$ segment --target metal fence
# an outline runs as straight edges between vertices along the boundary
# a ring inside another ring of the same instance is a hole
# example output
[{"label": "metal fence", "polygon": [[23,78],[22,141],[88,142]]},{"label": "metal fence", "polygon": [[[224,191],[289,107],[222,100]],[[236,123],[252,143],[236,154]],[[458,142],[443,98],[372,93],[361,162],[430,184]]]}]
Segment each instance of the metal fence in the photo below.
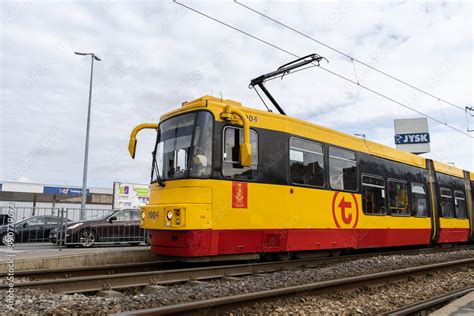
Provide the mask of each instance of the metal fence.
[{"label": "metal fence", "polygon": [[9,238],[14,238],[15,246],[30,243],[47,242],[61,246],[74,246],[89,247],[100,244],[115,244],[119,243],[135,245],[146,244],[148,240],[146,231],[139,226],[140,220],[139,210],[127,209],[120,210],[90,209],[85,209],[85,216],[81,219],[81,210],[77,208],[42,208],[24,207],[14,208],[14,218],[10,218],[9,222],[14,222],[13,228],[14,236],[9,231],[7,223],[8,219],[8,208],[0,206],[0,240],[0,244],[5,245]]}]

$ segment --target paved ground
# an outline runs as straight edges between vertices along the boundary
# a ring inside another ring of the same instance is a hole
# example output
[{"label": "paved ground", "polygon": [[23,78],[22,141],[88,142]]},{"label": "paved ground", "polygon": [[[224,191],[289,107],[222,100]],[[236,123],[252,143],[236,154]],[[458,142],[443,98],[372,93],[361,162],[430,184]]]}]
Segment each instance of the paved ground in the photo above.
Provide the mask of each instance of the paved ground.
[{"label": "paved ground", "polygon": [[454,301],[442,308],[432,313],[431,315],[436,316],[452,315],[453,316],[474,315],[474,291]]},{"label": "paved ground", "polygon": [[[63,248],[60,250],[58,246],[50,243],[23,243],[19,244],[16,244],[13,252],[16,260],[35,258],[42,257],[42,258],[49,257],[63,256],[86,253],[101,253],[111,251],[117,251],[123,248],[127,250],[144,249],[148,248],[144,246],[131,246],[126,244],[122,244],[112,245],[114,244],[96,246],[87,249],[81,248]],[[5,246],[0,246],[0,263],[7,261],[7,254],[10,254]]]}]

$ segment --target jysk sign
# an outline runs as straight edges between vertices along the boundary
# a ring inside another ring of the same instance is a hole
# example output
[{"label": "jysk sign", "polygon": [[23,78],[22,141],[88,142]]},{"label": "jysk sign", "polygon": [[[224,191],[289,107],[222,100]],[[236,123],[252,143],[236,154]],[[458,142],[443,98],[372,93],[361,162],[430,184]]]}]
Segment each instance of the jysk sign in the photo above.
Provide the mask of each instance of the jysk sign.
[{"label": "jysk sign", "polygon": [[400,144],[418,144],[429,143],[430,141],[430,137],[429,133],[413,133],[411,134],[399,134],[395,135],[395,144],[399,145]]},{"label": "jysk sign", "polygon": [[430,152],[430,138],[427,118],[410,118],[408,119],[398,119],[394,120],[394,136],[395,144],[397,149],[416,154],[426,153]]}]

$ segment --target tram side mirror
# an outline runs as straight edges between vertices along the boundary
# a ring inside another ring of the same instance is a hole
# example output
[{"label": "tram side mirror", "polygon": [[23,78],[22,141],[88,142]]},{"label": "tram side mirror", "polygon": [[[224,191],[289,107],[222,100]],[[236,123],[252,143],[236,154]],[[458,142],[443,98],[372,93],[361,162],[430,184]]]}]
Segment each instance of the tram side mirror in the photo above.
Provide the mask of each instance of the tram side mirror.
[{"label": "tram side mirror", "polygon": [[23,228],[27,226],[29,224],[26,222],[24,222],[22,226],[23,226]]},{"label": "tram side mirror", "polygon": [[136,148],[137,143],[137,139],[135,138],[130,138],[128,146],[128,150],[131,157],[133,159],[135,158]]},{"label": "tram side mirror", "polygon": [[240,157],[241,165],[245,167],[250,167],[252,162],[251,161],[251,146],[250,142],[249,144],[242,143],[244,144],[240,144]]}]

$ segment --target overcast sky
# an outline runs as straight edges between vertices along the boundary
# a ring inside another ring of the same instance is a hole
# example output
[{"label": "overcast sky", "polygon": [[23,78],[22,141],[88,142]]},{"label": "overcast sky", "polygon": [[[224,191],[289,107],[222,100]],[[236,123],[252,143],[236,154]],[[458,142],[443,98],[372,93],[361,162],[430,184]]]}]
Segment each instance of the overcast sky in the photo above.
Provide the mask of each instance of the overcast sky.
[{"label": "overcast sky", "polygon": [[[136,123],[157,121],[161,114],[180,106],[182,102],[208,94],[241,101],[248,107],[264,108],[248,85],[251,79],[292,60],[291,56],[205,18],[169,1],[1,1],[1,98],[0,179],[81,186],[89,83],[90,59],[74,55],[73,51],[94,52],[104,60],[95,64],[89,164],[89,186],[111,187],[113,181],[149,183],[153,132],[141,133],[136,158],[132,161],[127,153],[128,135]],[[242,1],[319,40],[462,107],[473,106],[473,15],[472,1],[424,2],[417,1],[375,2],[326,1],[322,2],[272,1],[262,2]],[[393,119],[420,116],[315,67],[267,84],[289,115],[352,134],[365,134],[368,139],[394,147]],[[183,1],[184,3],[299,55],[318,53],[330,61],[326,67],[352,79],[356,78],[351,60],[263,18],[231,1]],[[466,132],[466,118],[464,112],[401,85],[359,65],[355,65],[358,79],[364,84]],[[444,162],[454,162],[458,167],[473,170],[473,140],[430,120],[432,154],[425,155]],[[474,130],[474,121],[469,119],[470,127]]]}]

